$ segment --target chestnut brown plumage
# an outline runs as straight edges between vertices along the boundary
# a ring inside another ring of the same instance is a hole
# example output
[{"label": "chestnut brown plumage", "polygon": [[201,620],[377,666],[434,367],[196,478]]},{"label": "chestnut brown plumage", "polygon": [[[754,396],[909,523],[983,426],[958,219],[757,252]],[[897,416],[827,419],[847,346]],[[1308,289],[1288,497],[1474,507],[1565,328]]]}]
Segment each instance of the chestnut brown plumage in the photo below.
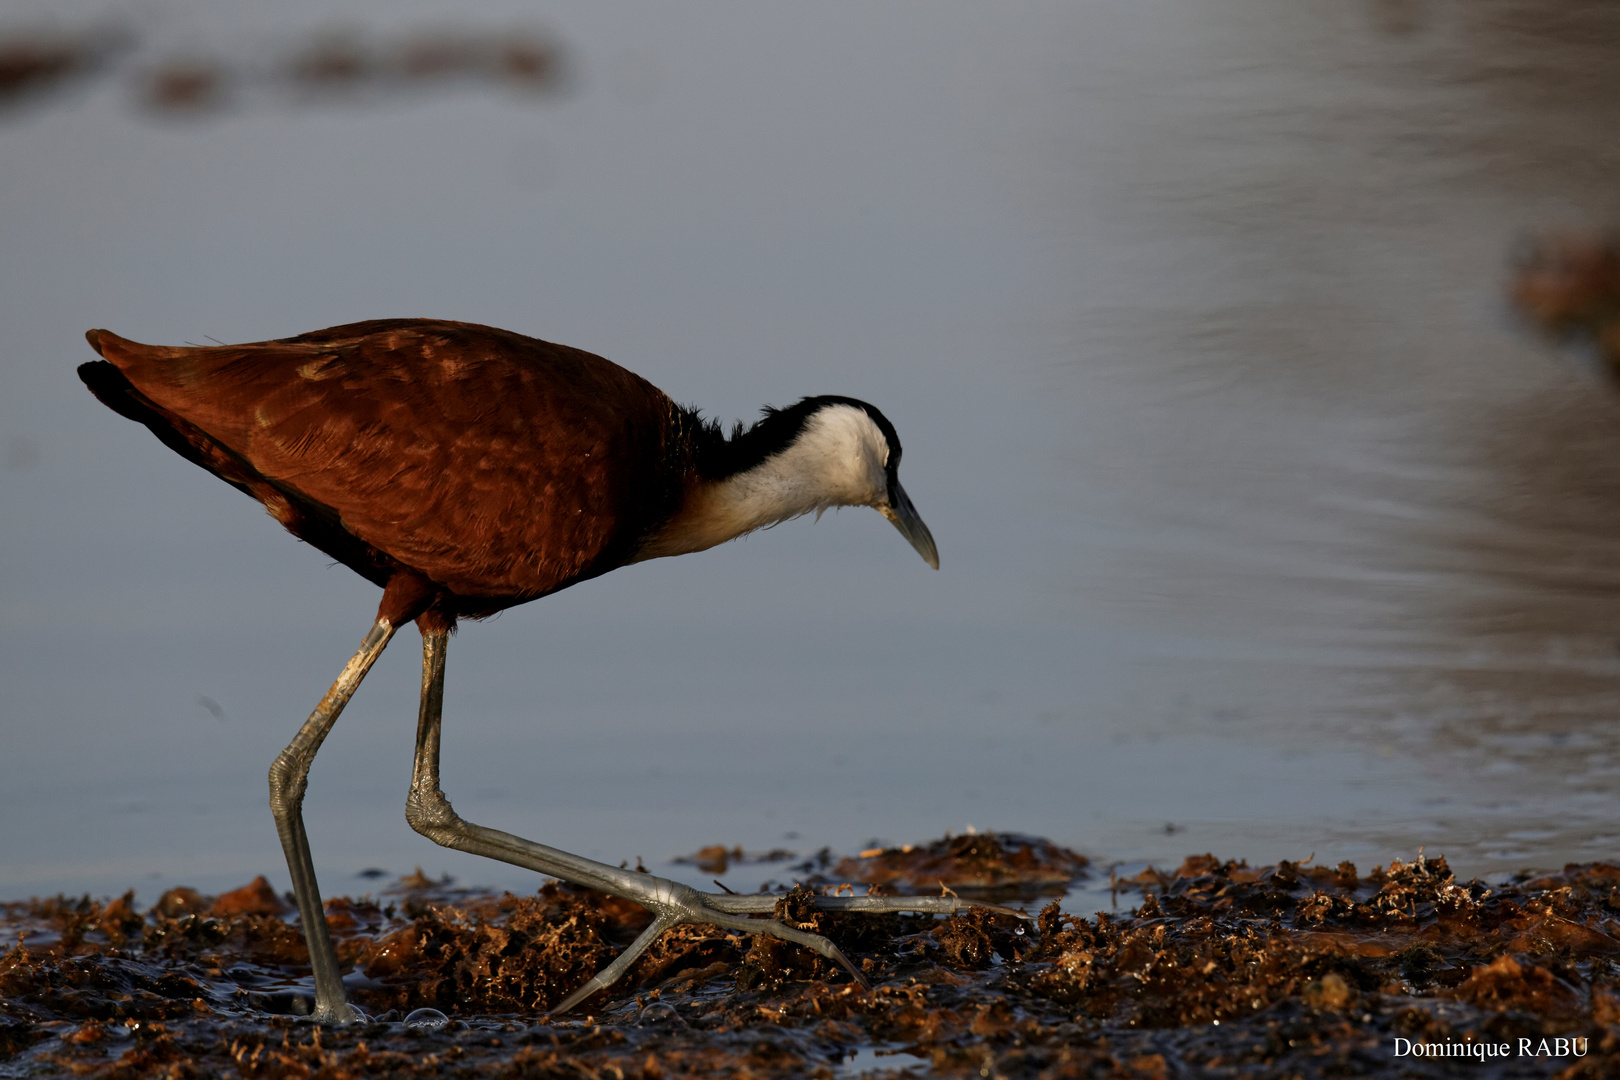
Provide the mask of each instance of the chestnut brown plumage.
[{"label": "chestnut brown plumage", "polygon": [[91,341],[108,363],[84,367],[85,380],[104,402],[151,427],[171,447],[259,500],[287,529],[391,592],[383,612],[396,626],[431,609],[438,620],[491,614],[624,564],[639,539],[677,507],[691,456],[667,453],[685,420],[682,411],[650,383],[599,356],[490,328],[435,321],[391,320],[337,327],[281,341],[211,348],[166,348],[140,345],[98,330]]},{"label": "chestnut brown plumage", "polygon": [[[595,355],[481,325],[431,320],[382,320],[345,325],[281,340],[208,348],[144,346],[98,329],[86,336],[103,359],[80,366],[81,379],[110,408],[149,427],[167,446],[258,500],[289,530],[384,589],[378,614],[361,647],[270,771],[271,800],[311,953],[317,1018],[337,1023],[353,1019],[326,929],[300,810],[310,762],[342,709],[400,624],[415,619],[425,642],[423,691],[407,820],[434,841],[624,896],[653,910],[654,924],[624,954],[556,1008],[562,1012],[613,982],[664,929],[681,922],[703,922],[774,935],[840,960],[858,982],[864,979],[828,940],[766,918],[777,898],[705,894],[673,881],[629,872],[465,821],[453,811],[438,782],[445,648],[457,619],[486,616],[639,560],[696,551],[791,517],[840,505],[870,505],[885,515],[931,565],[939,565],[934,542],[897,480],[901,448],[892,424],[874,407],[851,398],[814,396],[727,435],[637,376]],[[845,910],[950,912],[969,905],[955,898],[825,897],[821,905]]]}]

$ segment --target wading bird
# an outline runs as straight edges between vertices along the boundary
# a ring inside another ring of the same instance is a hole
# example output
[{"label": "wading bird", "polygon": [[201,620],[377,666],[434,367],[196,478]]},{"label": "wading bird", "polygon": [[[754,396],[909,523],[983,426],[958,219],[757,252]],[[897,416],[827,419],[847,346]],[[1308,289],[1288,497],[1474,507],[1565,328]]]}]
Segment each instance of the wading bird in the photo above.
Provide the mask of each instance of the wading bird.
[{"label": "wading bird", "polygon": [[[874,406],[847,397],[811,397],[727,435],[636,375],[596,355],[489,327],[446,321],[403,319],[355,323],[275,341],[219,347],[157,347],[93,329],[86,337],[103,359],[79,366],[79,376],[104,405],[146,426],[171,449],[258,500],[286,529],[384,589],[376,619],[354,656],[270,770],[270,802],[290,872],[314,975],[316,1019],[341,1023],[353,1020],[326,925],[301,811],[310,763],[341,711],[399,626],[414,619],[423,639],[425,665],[407,822],[435,842],[623,897],[650,909],[654,922],[626,951],[553,1010],[563,1012],[615,981],[664,930],[685,921],[769,934],[838,960],[859,983],[865,979],[829,940],[755,915],[772,912],[777,897],[703,893],[680,883],[603,864],[462,819],[439,789],[439,749],[446,643],[458,619],[485,617],[635,562],[703,550],[757,529],[829,507],[869,505],[888,518],[931,566],[939,566],[935,542],[897,480],[901,449],[894,427]],[[819,906],[837,910],[950,912],[972,905],[952,897],[866,897],[818,898]]]}]

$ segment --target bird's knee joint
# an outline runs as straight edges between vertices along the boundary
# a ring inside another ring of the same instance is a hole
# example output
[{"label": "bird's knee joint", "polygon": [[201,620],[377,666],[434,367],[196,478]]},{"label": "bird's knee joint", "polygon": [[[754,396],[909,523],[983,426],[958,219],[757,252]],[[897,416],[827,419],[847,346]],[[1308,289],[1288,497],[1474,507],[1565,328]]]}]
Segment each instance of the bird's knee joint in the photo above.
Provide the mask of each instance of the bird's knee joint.
[{"label": "bird's knee joint", "polygon": [[299,761],[284,751],[274,761],[269,771],[270,806],[274,814],[279,817],[299,809],[307,787],[307,768],[302,767]]},{"label": "bird's knee joint", "polygon": [[407,798],[405,813],[407,821],[414,830],[442,845],[448,846],[452,838],[460,834],[461,820],[445,796],[438,789],[424,790],[413,788]]}]

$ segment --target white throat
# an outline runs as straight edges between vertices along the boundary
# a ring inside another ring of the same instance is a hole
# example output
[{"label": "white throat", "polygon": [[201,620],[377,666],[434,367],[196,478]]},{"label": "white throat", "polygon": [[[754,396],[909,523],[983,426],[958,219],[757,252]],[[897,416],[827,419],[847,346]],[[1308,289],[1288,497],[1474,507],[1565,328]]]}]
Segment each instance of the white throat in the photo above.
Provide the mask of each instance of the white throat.
[{"label": "white throat", "polygon": [[870,505],[886,497],[885,467],[890,449],[880,430],[864,410],[849,405],[834,405],[820,410],[808,419],[798,438],[784,450],[747,471],[720,483],[720,498],[739,527],[735,535],[836,506]]},{"label": "white throat", "polygon": [[797,438],[782,450],[748,470],[694,492],[688,504],[640,550],[637,560],[702,550],[753,531],[807,514],[838,506],[885,505],[887,498],[888,441],[871,417],[861,408],[839,404],[824,407],[808,418]]}]

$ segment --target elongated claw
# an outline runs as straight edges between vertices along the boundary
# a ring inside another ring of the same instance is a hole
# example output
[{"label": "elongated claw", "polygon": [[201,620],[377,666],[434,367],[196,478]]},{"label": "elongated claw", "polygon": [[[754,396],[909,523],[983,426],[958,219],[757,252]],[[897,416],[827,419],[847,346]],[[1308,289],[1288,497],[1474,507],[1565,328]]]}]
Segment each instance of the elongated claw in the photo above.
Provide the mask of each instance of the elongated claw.
[{"label": "elongated claw", "polygon": [[[761,933],[799,945],[839,963],[863,989],[870,989],[870,982],[828,938],[789,926],[777,920],[748,919],[715,910],[710,906],[707,912],[690,921],[701,922],[733,928],[752,933]],[[714,899],[716,894],[698,894],[706,903]]]},{"label": "elongated claw", "polygon": [[639,956],[649,948],[663,932],[675,925],[680,920],[667,915],[659,915],[625,951],[605,968],[594,976],[551,1011],[554,1015],[567,1012],[597,991],[608,987],[624,974]]},{"label": "elongated claw", "polygon": [[[761,933],[801,946],[839,963],[863,989],[870,989],[870,983],[853,963],[828,938],[792,927],[775,920],[753,919],[715,907],[711,902],[726,895],[703,893],[675,881],[646,875],[636,875],[635,888],[620,887],[614,891],[627,899],[647,907],[655,913],[654,921],[611,963],[551,1010],[552,1016],[567,1012],[598,991],[609,987],[627,972],[634,963],[668,928],[684,923],[705,924],[752,933]],[[777,898],[768,896],[773,907]]]},{"label": "elongated claw", "polygon": [[[638,873],[632,882],[621,882],[612,892],[655,911],[655,921],[616,959],[552,1010],[552,1016],[567,1012],[595,993],[616,983],[665,930],[682,923],[705,924],[774,937],[800,946],[839,963],[862,989],[872,988],[868,979],[829,938],[793,927],[774,919],[747,918],[748,914],[772,913],[782,896],[768,894],[746,895],[701,892],[671,880]],[[955,896],[933,897],[882,896],[838,897],[816,895],[812,898],[817,909],[871,913],[916,912],[943,915],[978,907],[1033,923],[1033,916],[1006,906],[965,900]]]}]

